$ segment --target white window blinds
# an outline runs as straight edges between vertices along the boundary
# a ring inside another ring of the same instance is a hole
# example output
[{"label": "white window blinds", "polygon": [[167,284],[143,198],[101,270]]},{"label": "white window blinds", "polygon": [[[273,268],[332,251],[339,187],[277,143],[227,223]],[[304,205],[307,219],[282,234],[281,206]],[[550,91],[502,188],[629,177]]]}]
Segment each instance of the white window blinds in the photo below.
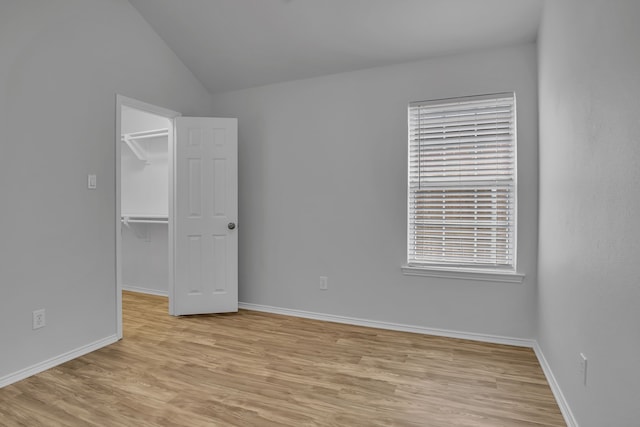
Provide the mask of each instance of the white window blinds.
[{"label": "white window blinds", "polygon": [[508,93],[492,95],[411,103],[409,107],[409,152],[408,265],[515,270],[516,249],[516,133],[515,94]]}]

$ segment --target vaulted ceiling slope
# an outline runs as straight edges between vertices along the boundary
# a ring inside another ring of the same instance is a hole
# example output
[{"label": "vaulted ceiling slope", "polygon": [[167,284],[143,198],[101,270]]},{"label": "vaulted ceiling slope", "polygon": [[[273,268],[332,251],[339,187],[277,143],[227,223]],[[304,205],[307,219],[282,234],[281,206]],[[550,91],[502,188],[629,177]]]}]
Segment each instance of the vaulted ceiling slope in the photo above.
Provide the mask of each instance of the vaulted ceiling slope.
[{"label": "vaulted ceiling slope", "polygon": [[213,93],[229,91],[268,84],[421,59],[476,49],[495,47],[535,41],[542,7],[542,0],[129,0],[132,4],[199,80]]}]

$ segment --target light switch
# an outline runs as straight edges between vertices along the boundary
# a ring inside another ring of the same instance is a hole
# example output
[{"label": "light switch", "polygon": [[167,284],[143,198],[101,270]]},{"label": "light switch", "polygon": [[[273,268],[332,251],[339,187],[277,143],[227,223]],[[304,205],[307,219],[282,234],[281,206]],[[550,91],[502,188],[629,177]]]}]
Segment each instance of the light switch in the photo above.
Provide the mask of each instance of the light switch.
[{"label": "light switch", "polygon": [[93,174],[89,174],[88,177],[88,189],[96,189],[97,183],[97,179],[96,175]]}]

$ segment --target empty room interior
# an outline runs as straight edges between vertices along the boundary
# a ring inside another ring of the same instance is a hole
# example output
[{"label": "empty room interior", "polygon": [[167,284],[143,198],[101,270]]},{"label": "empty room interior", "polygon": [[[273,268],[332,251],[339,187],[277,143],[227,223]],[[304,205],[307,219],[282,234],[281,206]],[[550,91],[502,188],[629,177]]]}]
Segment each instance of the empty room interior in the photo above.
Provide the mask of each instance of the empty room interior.
[{"label": "empty room interior", "polygon": [[640,166],[640,1],[628,0],[4,0],[0,1],[0,194],[3,206],[0,224],[0,426],[529,426],[640,427]]}]

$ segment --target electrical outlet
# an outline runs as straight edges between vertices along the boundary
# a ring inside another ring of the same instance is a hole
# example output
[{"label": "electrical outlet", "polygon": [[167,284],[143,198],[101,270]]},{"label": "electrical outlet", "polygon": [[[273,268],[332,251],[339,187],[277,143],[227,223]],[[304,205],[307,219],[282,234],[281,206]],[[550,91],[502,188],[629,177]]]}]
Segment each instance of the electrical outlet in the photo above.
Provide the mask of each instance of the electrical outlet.
[{"label": "electrical outlet", "polygon": [[588,361],[586,356],[582,353],[580,353],[579,363],[579,372],[582,378],[583,384],[586,388],[587,384],[587,372],[588,374],[587,367],[587,363]]},{"label": "electrical outlet", "polygon": [[38,329],[43,327],[46,326],[46,316],[45,309],[41,309],[33,311],[32,315],[33,325],[33,330]]},{"label": "electrical outlet", "polygon": [[328,290],[328,277],[324,276],[321,276],[320,279],[320,290]]}]

